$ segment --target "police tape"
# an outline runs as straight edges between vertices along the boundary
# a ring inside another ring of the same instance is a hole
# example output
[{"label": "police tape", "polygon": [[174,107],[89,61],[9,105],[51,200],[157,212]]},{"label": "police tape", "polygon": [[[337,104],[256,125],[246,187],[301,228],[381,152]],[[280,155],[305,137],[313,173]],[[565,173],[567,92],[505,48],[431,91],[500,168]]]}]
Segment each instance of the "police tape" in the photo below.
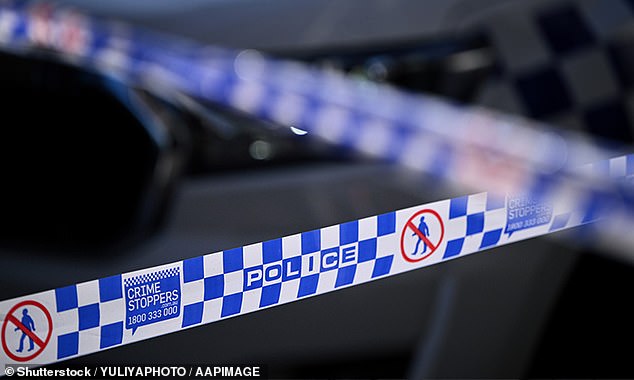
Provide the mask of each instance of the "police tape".
[{"label": "police tape", "polygon": [[[436,264],[500,246],[594,222],[602,223],[600,211],[588,212],[587,208],[575,209],[576,202],[549,203],[523,193],[500,198],[494,193],[478,193],[435,202],[193,258],[24,296],[0,302],[1,340],[0,364],[34,363],[44,365],[124,345],[319,295]],[[598,166],[607,167],[611,177],[621,181],[634,179],[634,154],[600,162]]]},{"label": "police tape", "polygon": [[[597,161],[611,154],[578,135],[565,135],[521,119],[505,117],[481,110],[461,108],[433,99],[404,93],[386,86],[356,82],[339,74],[310,69],[300,64],[271,60],[258,53],[209,48],[117,24],[102,23],[70,10],[43,3],[20,3],[0,5],[0,48],[12,51],[46,48],[60,54],[69,63],[91,68],[167,98],[179,92],[218,103],[285,125],[296,125],[332,143],[348,147],[462,184],[495,189],[495,193],[481,193],[437,202],[247,246],[0,302],[2,356],[0,363],[52,363],[278,305],[457,258],[483,250],[604,219],[597,224],[620,239],[632,239],[632,234],[618,229],[632,227],[631,180],[634,174],[634,155],[623,156],[607,161]],[[575,173],[570,164],[594,161],[586,173]]]},{"label": "police tape", "polygon": [[[552,129],[523,119],[500,115],[480,109],[469,109],[421,95],[415,96],[384,85],[356,81],[336,72],[312,69],[300,63],[270,59],[255,51],[239,51],[199,45],[173,37],[148,32],[119,23],[106,22],[89,17],[74,10],[46,3],[18,2],[0,7],[0,48],[23,50],[45,48],[60,54],[66,62],[112,75],[131,85],[141,85],[154,91],[157,96],[169,98],[175,91],[182,91],[198,98],[210,100],[285,125],[298,125],[331,142],[406,163],[411,159],[402,143],[417,143],[424,138],[426,156],[434,159],[439,150],[442,158],[464,152],[452,152],[446,147],[454,145],[488,149],[515,159],[519,166],[529,163],[534,167],[551,171],[560,169],[569,163],[576,167],[581,159],[592,162],[616,155],[598,148],[579,135],[554,133]],[[446,160],[448,165],[424,167],[427,172],[450,172],[451,160]]]},{"label": "police tape", "polygon": [[272,59],[254,51],[238,51],[205,46],[173,37],[145,31],[120,23],[107,22],[86,16],[74,10],[45,3],[9,2],[0,7],[0,48],[11,51],[29,52],[45,50],[56,53],[64,61],[114,77],[131,86],[140,86],[163,98],[177,102],[181,93],[230,107],[282,125],[300,127],[312,135],[342,147],[353,149],[421,172],[430,173],[452,183],[480,190],[494,190],[500,194],[528,191],[536,198],[561,198],[577,200],[588,207],[601,208],[604,214],[609,212],[629,226],[634,226],[634,195],[631,189],[614,183],[603,176],[577,176],[571,170],[578,165],[616,156],[615,151],[599,147],[586,136],[558,131],[537,123],[476,108],[461,107],[425,96],[406,93],[389,86],[357,81],[338,73],[314,69],[302,64]]}]

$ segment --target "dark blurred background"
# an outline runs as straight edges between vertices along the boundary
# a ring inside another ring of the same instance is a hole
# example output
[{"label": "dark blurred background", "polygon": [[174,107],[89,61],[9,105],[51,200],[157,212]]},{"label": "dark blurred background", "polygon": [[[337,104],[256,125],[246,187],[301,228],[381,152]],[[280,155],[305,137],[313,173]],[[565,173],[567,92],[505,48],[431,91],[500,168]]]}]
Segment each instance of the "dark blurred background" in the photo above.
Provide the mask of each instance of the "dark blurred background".
[{"label": "dark blurred background", "polygon": [[[1,193],[0,254],[3,271],[0,294],[3,299],[196,256],[436,200],[469,193],[388,165],[336,149],[288,127],[272,125],[197,99],[183,98],[171,103],[97,74],[50,60],[47,55],[4,53],[0,55],[3,115],[0,137]],[[597,378],[634,378],[627,347],[634,336],[628,299],[632,283],[632,266],[592,247],[592,242],[570,243],[584,233],[579,230],[502,247],[425,269],[71,360],[75,363],[115,364],[264,363],[273,378]],[[115,1],[96,3],[61,1],[89,12],[208,43],[237,48],[259,48],[277,57],[297,59],[312,65],[344,71],[363,80],[391,83],[409,91],[433,94],[455,102],[482,105],[630,144],[634,122],[632,82],[634,4],[628,1],[396,0],[337,1],[331,0],[136,1]]]}]

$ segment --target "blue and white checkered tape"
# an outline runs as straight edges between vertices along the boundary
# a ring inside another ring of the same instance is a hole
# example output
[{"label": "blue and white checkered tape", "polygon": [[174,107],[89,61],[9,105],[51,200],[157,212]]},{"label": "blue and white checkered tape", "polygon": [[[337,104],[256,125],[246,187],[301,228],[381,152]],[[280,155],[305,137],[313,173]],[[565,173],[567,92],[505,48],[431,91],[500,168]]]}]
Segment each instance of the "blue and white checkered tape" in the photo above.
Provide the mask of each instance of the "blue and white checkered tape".
[{"label": "blue and white checkered tape", "polygon": [[[503,244],[594,221],[600,217],[634,209],[633,202],[621,199],[618,184],[606,179],[634,175],[634,156],[630,155],[590,166],[589,174],[578,175],[565,170],[555,177],[549,172],[566,166],[566,160],[606,156],[607,152],[586,143],[582,138],[561,135],[540,127],[525,128],[526,121],[501,117],[479,110],[469,110],[424,97],[409,95],[387,87],[351,81],[338,74],[311,70],[297,64],[269,60],[254,52],[235,52],[165,39],[118,24],[103,24],[82,15],[45,4],[14,4],[0,8],[0,45],[7,50],[40,45],[58,52],[69,62],[95,68],[133,84],[145,86],[165,97],[176,91],[207,99],[283,124],[300,126],[318,137],[464,184],[525,191],[522,195],[504,198],[484,193],[447,200],[152,268],[1,302],[0,309],[4,314],[2,362],[50,363],[319,294],[451,259]],[[34,354],[19,353],[15,348],[20,335],[8,333],[9,322],[19,324],[21,301],[34,301],[38,306],[23,306],[39,327],[36,333],[23,323],[16,326],[25,335],[34,334],[38,348]]]},{"label": "blue and white checkered tape", "polygon": [[[524,194],[502,198],[492,193],[478,193],[405,209],[193,258],[174,263],[86,282],[0,302],[0,313],[4,321],[0,337],[4,346],[0,356],[0,365],[25,361],[42,365],[55,362],[256,311],[439,263],[498,246],[593,222],[603,215],[573,208],[578,203],[548,203]],[[33,331],[40,339],[36,357],[15,351],[21,334],[15,333],[9,322],[18,320],[25,300],[42,305],[40,309],[25,305],[39,330]],[[604,173],[615,179],[634,179],[634,155],[628,155],[585,167],[583,171]],[[41,308],[46,310],[52,317],[49,325]],[[45,341],[46,326],[53,338]]]},{"label": "blue and white checkered tape", "polygon": [[564,134],[527,120],[494,114],[485,110],[461,107],[427,97],[405,93],[387,86],[355,81],[340,74],[312,69],[297,63],[269,59],[254,51],[235,51],[198,45],[192,42],[147,32],[118,23],[109,23],[91,18],[74,11],[44,3],[19,3],[0,6],[0,48],[9,49],[45,48],[60,54],[64,60],[114,76],[132,85],[142,86],[167,99],[175,93],[184,93],[231,107],[285,125],[295,125],[305,129],[312,135],[342,146],[383,158],[415,170],[431,173],[445,180],[479,189],[494,189],[502,194],[506,192],[535,191],[539,197],[566,192],[566,198],[574,199],[599,198],[613,209],[629,214],[628,219],[634,218],[634,203],[623,199],[623,192],[608,181],[581,181],[570,177],[570,168],[581,162],[592,162],[616,155],[574,134]]},{"label": "blue and white checkered tape", "polygon": [[[520,119],[502,119],[482,110],[470,110],[426,97],[407,94],[386,86],[351,80],[337,73],[314,70],[300,64],[269,59],[254,51],[240,51],[198,46],[192,43],[131,28],[118,24],[101,22],[73,11],[44,3],[10,4],[0,9],[0,47],[7,49],[23,49],[27,47],[44,47],[62,54],[65,59],[125,79],[128,83],[158,88],[157,95],[165,97],[176,91],[217,102],[284,125],[297,125],[326,140],[443,175],[452,171],[451,146],[459,142],[498,151],[534,166],[557,169],[564,165],[571,152],[582,151],[586,156],[597,150],[582,141],[575,141],[575,149],[568,149],[563,139],[548,135],[548,130],[530,123],[531,128],[519,128],[518,124],[530,124]],[[438,165],[437,157],[441,157],[451,165]],[[421,159],[420,151],[425,152],[427,160]]]}]

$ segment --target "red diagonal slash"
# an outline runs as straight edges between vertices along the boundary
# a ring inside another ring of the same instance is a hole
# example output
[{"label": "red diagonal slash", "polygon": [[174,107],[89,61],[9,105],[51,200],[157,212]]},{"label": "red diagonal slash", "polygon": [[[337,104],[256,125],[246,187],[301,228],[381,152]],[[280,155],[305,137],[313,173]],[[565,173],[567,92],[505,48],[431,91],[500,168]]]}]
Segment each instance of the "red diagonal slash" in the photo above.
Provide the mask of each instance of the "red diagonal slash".
[{"label": "red diagonal slash", "polygon": [[423,241],[433,251],[437,248],[436,247],[414,224],[410,221],[408,221],[407,226],[413,230],[419,238],[423,240]]},{"label": "red diagonal slash", "polygon": [[7,315],[7,319],[15,325],[24,333],[31,339],[40,347],[44,347],[45,343],[36,335],[30,330],[25,327],[19,320],[12,315]]}]

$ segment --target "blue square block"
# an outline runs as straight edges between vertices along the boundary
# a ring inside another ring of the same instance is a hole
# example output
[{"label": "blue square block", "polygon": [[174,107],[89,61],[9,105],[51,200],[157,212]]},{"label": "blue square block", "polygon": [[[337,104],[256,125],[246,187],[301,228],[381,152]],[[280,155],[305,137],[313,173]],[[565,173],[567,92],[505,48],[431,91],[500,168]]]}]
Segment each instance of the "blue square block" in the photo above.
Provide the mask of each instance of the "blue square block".
[{"label": "blue square block", "polygon": [[450,240],[447,244],[443,258],[449,258],[460,254],[463,246],[464,240],[464,238],[460,238],[458,239]]},{"label": "blue square block", "polygon": [[324,272],[333,270],[337,269],[338,260],[339,254],[339,247],[330,248],[320,251],[320,259],[318,259],[321,264],[320,272]]},{"label": "blue square block", "polygon": [[223,298],[223,301],[221,313],[221,317],[224,317],[237,314],[241,311],[242,297],[242,293],[236,293]]},{"label": "blue square block", "polygon": [[358,221],[352,221],[354,222],[349,222],[341,224],[339,229],[340,235],[340,245],[350,244],[358,241]]},{"label": "blue square block", "polygon": [[471,235],[479,233],[483,231],[484,227],[484,212],[473,214],[467,216],[467,235]]},{"label": "blue square block", "polygon": [[444,142],[439,142],[438,147],[435,151],[435,153],[431,159],[429,159],[428,168],[430,174],[441,177],[445,177],[454,164],[453,159],[454,155],[452,145]]},{"label": "blue square block", "polygon": [[316,292],[319,279],[319,274],[312,275],[301,278],[299,287],[298,292],[298,297],[302,297],[308,295],[313,294]]},{"label": "blue square block", "polygon": [[262,243],[263,257],[263,263],[266,264],[274,262],[281,261],[282,259],[282,239],[275,239]]},{"label": "blue square block", "polygon": [[301,276],[301,270],[302,256],[296,256],[289,258],[283,260],[283,267],[284,269],[282,275],[282,281],[284,282],[296,279]]},{"label": "blue square block", "polygon": [[582,220],[582,223],[586,223],[591,222],[596,220],[604,213],[605,209],[609,204],[608,198],[606,194],[603,194],[597,191],[595,191],[588,195],[588,197],[585,201],[585,209],[586,211]]},{"label": "blue square block", "polygon": [[626,175],[634,175],[634,154],[629,154],[626,158]]},{"label": "blue square block", "polygon": [[571,214],[569,213],[564,213],[566,214],[562,214],[555,216],[553,220],[549,229],[549,231],[552,231],[560,229],[566,227],[567,224],[569,220]]},{"label": "blue square block", "polygon": [[67,334],[58,336],[57,357],[59,359],[66,358],[78,354],[79,336],[79,332],[75,332]]},{"label": "blue square block", "polygon": [[100,301],[105,302],[122,298],[123,297],[122,290],[122,284],[121,275],[117,275],[105,278],[99,280]]},{"label": "blue square block", "polygon": [[555,183],[552,176],[542,173],[536,173],[531,184],[530,183],[529,192],[532,196],[536,202],[542,202],[547,195],[549,191],[551,191]]},{"label": "blue square block", "polygon": [[123,332],[123,322],[117,322],[107,325],[101,327],[101,335],[100,348],[105,348],[121,344],[122,340]]},{"label": "blue square block", "polygon": [[246,268],[243,272],[243,286],[244,286],[243,290],[250,290],[262,287],[263,283],[263,273],[264,273],[262,265]]},{"label": "blue square block", "polygon": [[224,277],[221,273],[221,275],[212,276],[204,279],[204,300],[208,300],[220,298],[224,295]]},{"label": "blue square block", "polygon": [[281,290],[281,284],[277,283],[279,284],[275,284],[263,287],[259,306],[262,307],[277,304],[279,301]]},{"label": "blue square block", "polygon": [[486,210],[489,211],[504,208],[505,206],[505,197],[503,196],[496,195],[492,193],[488,193],[487,195],[487,199]]},{"label": "blue square block", "polygon": [[353,282],[356,270],[356,265],[350,265],[343,267],[339,268],[335,284],[335,288],[342,286],[351,284]]},{"label": "blue square block", "polygon": [[229,250],[223,251],[223,263],[224,273],[228,273],[244,269],[243,268],[243,248],[236,248]]},{"label": "blue square block", "polygon": [[192,304],[185,305],[183,309],[182,327],[185,327],[201,323],[202,319],[204,302],[200,302]]},{"label": "blue square block", "polygon": [[371,239],[364,240],[359,243],[359,254],[358,261],[359,263],[375,259],[377,251],[377,241],[376,237]]},{"label": "blue square block", "polygon": [[75,285],[65,287],[56,289],[55,292],[57,312],[60,312],[73,309],[78,307],[77,289]]},{"label": "blue square block", "polygon": [[462,196],[464,197],[455,198],[450,200],[450,204],[449,217],[451,219],[459,217],[466,215],[467,211],[468,196]]},{"label": "blue square block", "polygon": [[390,272],[393,260],[393,256],[386,256],[384,257],[378,258],[375,262],[374,268],[373,269],[372,278],[373,278],[388,274]]},{"label": "blue square block", "polygon": [[191,258],[183,261],[183,280],[185,283],[194,281],[202,279],[204,277],[203,258],[202,256],[199,257]]},{"label": "blue square block", "polygon": [[86,306],[79,307],[78,311],[79,327],[79,331],[99,326],[100,317],[100,313],[99,304],[95,303],[95,304],[86,305]]},{"label": "blue square block", "polygon": [[389,213],[382,214],[377,217],[377,224],[378,224],[377,228],[378,236],[383,236],[389,234],[394,233],[396,229],[396,212],[391,212]]},{"label": "blue square block", "polygon": [[305,232],[301,234],[301,250],[302,254],[306,254],[315,252],[320,250],[321,246],[320,241],[320,230],[315,230],[313,231]]},{"label": "blue square block", "polygon": [[484,248],[494,246],[499,242],[502,233],[502,229],[495,229],[497,230],[488,231],[484,234],[481,243],[480,248]]}]

